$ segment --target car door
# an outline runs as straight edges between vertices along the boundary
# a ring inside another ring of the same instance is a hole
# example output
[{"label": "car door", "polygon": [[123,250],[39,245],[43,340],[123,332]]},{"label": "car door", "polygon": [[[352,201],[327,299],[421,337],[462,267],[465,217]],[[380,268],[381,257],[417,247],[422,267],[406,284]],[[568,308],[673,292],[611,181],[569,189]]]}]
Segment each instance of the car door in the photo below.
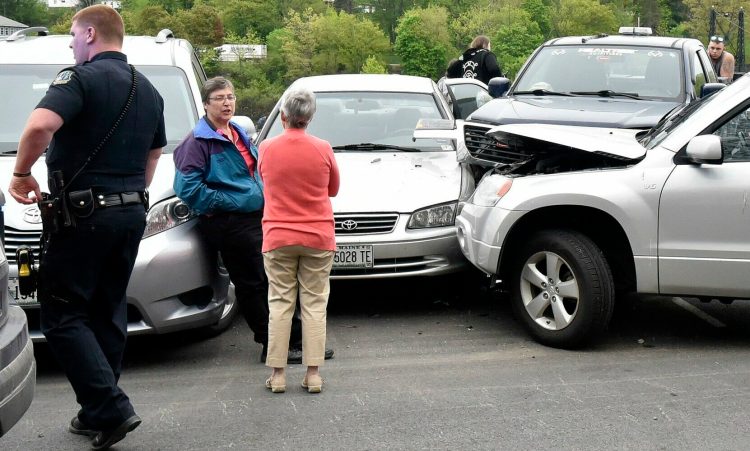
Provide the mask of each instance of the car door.
[{"label": "car door", "polygon": [[451,79],[446,85],[448,90],[449,102],[452,106],[454,117],[457,119],[465,119],[478,108],[492,99],[485,87],[474,82],[466,81],[465,82],[459,81],[465,79]]},{"label": "car door", "polygon": [[750,297],[750,287],[747,283],[747,277],[750,272],[750,105],[746,104],[717,126],[713,133],[722,138],[723,164],[678,164],[664,186],[659,211],[658,263],[659,268],[660,292],[665,293],[731,297],[736,298]]}]

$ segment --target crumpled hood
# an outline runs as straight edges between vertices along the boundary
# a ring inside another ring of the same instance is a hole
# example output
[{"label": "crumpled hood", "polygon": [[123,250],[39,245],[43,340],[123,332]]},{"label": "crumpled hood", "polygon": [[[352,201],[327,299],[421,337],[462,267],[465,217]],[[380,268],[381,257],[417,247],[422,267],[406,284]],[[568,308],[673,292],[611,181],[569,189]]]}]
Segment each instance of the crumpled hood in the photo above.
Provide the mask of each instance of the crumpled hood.
[{"label": "crumpled hood", "polygon": [[[6,202],[4,209],[5,225],[20,230],[34,230],[41,229],[41,221],[38,208],[35,204],[29,205],[21,204],[14,200],[7,192],[15,161],[15,156],[2,156],[0,160],[0,184],[6,192]],[[175,195],[172,186],[174,175],[174,165],[171,154],[163,154],[160,159],[151,185],[149,189],[150,201],[151,206],[160,201]],[[47,169],[43,156],[33,165],[32,172],[43,192],[48,191],[47,178]]]},{"label": "crumpled hood", "polygon": [[675,108],[680,103],[645,100],[633,100],[621,97],[607,98],[586,96],[576,97],[519,95],[515,97],[494,99],[471,114],[468,120],[489,124],[534,123],[559,124],[596,127],[628,128],[647,129],[656,125],[663,115]]},{"label": "crumpled hood", "polygon": [[505,140],[509,137],[519,137],[531,143],[530,148],[549,149],[544,143],[548,143],[567,148],[588,152],[607,157],[625,160],[640,160],[645,154],[646,150],[636,139],[636,135],[641,131],[612,128],[585,127],[545,124],[508,124],[492,128],[487,134],[501,140]]},{"label": "crumpled hood", "polygon": [[389,212],[410,213],[417,209],[458,199],[461,181],[461,172],[454,152],[400,152],[396,153],[378,152],[337,152],[335,155],[341,178],[341,182],[338,195],[331,199],[335,213],[356,212]]}]

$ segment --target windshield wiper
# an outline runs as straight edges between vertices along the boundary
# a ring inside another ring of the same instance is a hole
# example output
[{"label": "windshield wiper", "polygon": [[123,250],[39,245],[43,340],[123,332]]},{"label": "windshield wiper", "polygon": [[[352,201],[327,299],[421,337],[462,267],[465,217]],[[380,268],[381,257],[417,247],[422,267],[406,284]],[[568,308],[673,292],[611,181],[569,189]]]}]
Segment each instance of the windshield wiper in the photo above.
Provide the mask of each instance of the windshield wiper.
[{"label": "windshield wiper", "polygon": [[539,96],[549,95],[560,96],[575,96],[574,93],[562,92],[552,91],[545,89],[533,89],[535,90],[521,91],[517,91],[512,94],[517,95],[531,94]]},{"label": "windshield wiper", "polygon": [[334,146],[332,147],[334,151],[348,150],[367,151],[391,150],[395,150],[407,152],[420,152],[420,150],[416,148],[399,146],[386,144],[374,143],[361,143],[357,144],[351,144]]},{"label": "windshield wiper", "polygon": [[3,155],[13,155],[17,154],[17,149],[12,149],[8,150],[5,150],[1,152],[0,153]]},{"label": "windshield wiper", "polygon": [[618,96],[625,97],[638,100],[643,100],[637,93],[632,93],[618,92],[611,90],[600,90],[598,91],[586,91],[572,92],[572,94],[581,95],[597,95],[601,97],[614,97]]}]

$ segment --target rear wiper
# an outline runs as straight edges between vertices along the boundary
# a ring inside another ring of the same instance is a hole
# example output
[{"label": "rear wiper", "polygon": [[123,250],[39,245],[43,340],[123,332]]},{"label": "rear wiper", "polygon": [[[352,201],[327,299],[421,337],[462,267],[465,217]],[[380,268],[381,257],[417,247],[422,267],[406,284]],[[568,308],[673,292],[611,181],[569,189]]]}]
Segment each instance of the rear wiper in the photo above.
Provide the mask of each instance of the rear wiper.
[{"label": "rear wiper", "polygon": [[620,96],[638,100],[643,100],[637,93],[632,93],[618,92],[610,90],[600,90],[598,91],[588,91],[572,92],[572,94],[581,95],[597,95],[603,97],[613,97]]},{"label": "rear wiper", "polygon": [[521,91],[517,91],[512,94],[516,95],[531,94],[539,96],[549,95],[560,96],[574,96],[574,93],[562,92],[552,91],[545,89],[533,89],[535,90]]},{"label": "rear wiper", "polygon": [[332,147],[334,151],[348,150],[367,151],[391,150],[395,150],[407,152],[420,152],[420,150],[416,148],[399,146],[386,144],[372,143],[361,143],[357,144],[351,144],[334,146]]}]

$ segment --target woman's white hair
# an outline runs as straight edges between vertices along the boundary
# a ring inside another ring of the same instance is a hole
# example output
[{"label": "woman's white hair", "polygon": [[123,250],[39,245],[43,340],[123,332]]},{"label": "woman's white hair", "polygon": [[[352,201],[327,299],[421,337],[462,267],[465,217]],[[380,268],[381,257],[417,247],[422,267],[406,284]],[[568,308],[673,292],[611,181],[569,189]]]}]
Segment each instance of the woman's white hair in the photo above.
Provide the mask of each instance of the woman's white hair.
[{"label": "woman's white hair", "polygon": [[304,88],[296,88],[287,92],[283,97],[281,101],[281,110],[287,119],[288,127],[302,129],[307,127],[313,116],[316,110],[316,98],[314,93],[308,89]]}]

